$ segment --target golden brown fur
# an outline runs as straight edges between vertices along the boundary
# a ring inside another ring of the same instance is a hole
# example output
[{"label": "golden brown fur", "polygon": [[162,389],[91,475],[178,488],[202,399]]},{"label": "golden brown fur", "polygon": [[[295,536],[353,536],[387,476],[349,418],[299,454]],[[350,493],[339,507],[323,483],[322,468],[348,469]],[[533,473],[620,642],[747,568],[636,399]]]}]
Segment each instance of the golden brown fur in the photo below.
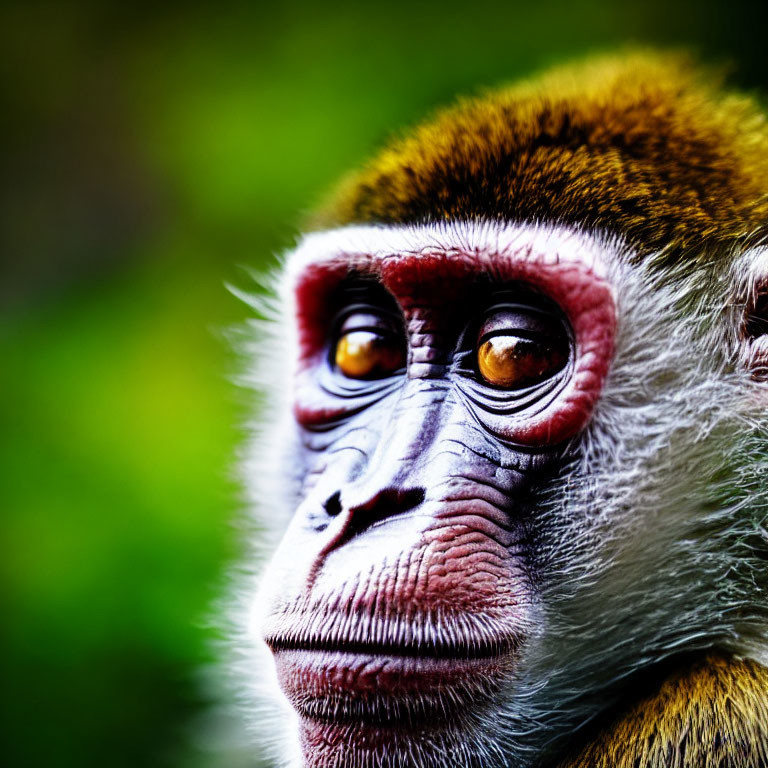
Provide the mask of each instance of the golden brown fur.
[{"label": "golden brown fur", "polygon": [[706,247],[742,242],[768,223],[768,128],[765,117],[751,98],[720,90],[715,74],[698,70],[682,55],[637,54],[603,58],[549,72],[539,78],[451,107],[380,154],[366,169],[350,178],[316,221],[319,226],[357,222],[417,222],[490,217],[508,220],[540,220],[588,226],[621,234],[642,252],[663,250],[670,255],[686,249],[688,257]]},{"label": "golden brown fur", "polygon": [[760,768],[768,765],[768,670],[752,661],[721,656],[710,657],[667,679],[657,692],[644,698],[619,715],[590,744],[561,764],[560,768],[705,768]]}]

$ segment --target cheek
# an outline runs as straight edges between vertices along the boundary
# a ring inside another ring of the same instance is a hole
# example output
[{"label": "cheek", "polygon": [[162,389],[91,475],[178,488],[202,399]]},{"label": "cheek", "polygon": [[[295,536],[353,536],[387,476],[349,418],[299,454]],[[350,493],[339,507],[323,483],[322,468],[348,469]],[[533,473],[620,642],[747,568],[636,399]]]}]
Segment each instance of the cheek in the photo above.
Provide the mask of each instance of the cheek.
[{"label": "cheek", "polygon": [[321,511],[324,522],[330,522],[324,506],[328,497],[352,483],[366,470],[375,454],[382,437],[383,421],[386,415],[379,412],[383,410],[380,406],[371,410],[366,419],[352,419],[333,429],[313,431],[303,431],[297,468],[302,477],[302,490],[297,515],[305,519],[316,516]]},{"label": "cheek", "polygon": [[311,577],[313,557],[318,552],[320,544],[317,530],[313,529],[312,520],[314,514],[305,503],[299,506],[266,568],[260,592],[257,599],[266,614],[282,611],[286,605],[299,597],[303,592]]}]

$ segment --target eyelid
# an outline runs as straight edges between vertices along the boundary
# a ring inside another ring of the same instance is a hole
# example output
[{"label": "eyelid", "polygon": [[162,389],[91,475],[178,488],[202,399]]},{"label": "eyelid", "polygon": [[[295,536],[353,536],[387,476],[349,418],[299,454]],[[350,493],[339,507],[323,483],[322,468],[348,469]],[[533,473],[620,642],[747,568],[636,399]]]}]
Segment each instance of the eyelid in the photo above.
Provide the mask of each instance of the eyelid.
[{"label": "eyelid", "polygon": [[478,344],[497,335],[514,335],[526,338],[536,339],[553,336],[553,331],[557,331],[558,336],[563,334],[563,328],[548,315],[526,308],[511,308],[501,309],[488,313],[481,323],[478,336]]},{"label": "eyelid", "polygon": [[348,333],[365,330],[380,333],[384,335],[401,335],[401,322],[394,314],[370,305],[353,305],[344,309],[337,319],[335,335],[337,338]]}]

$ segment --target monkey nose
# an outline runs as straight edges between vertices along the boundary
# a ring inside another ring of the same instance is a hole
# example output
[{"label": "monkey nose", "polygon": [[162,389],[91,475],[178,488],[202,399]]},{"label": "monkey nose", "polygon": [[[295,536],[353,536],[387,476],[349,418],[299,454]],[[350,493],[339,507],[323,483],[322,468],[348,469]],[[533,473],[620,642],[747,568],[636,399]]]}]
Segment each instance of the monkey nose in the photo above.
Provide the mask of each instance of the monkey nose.
[{"label": "monkey nose", "polygon": [[[327,514],[332,517],[345,516],[337,547],[365,531],[391,518],[408,512],[420,506],[424,502],[426,495],[425,489],[421,487],[402,488],[398,487],[385,487],[371,493],[363,500],[359,502],[360,494],[353,491],[346,494],[338,491],[331,495],[323,505]],[[357,497],[354,504],[345,504],[345,495],[353,495]]]},{"label": "monkey nose", "polygon": [[362,530],[371,527],[389,517],[407,512],[421,505],[425,498],[425,490],[419,486],[412,488],[385,488],[373,494],[368,500],[349,509],[350,524]]},{"label": "monkey nose", "polygon": [[[356,499],[354,504],[344,504],[345,491],[338,491],[329,496],[323,505],[327,514],[332,517],[339,518],[339,524],[335,526],[330,539],[325,542],[317,556],[312,568],[308,583],[313,584],[327,557],[364,533],[390,520],[395,521],[399,516],[402,521],[406,513],[411,511],[423,504],[426,496],[425,489],[421,487],[402,488],[396,487],[386,487],[368,495],[364,500],[360,501],[362,494],[355,493]],[[354,492],[351,488],[347,495]]]}]

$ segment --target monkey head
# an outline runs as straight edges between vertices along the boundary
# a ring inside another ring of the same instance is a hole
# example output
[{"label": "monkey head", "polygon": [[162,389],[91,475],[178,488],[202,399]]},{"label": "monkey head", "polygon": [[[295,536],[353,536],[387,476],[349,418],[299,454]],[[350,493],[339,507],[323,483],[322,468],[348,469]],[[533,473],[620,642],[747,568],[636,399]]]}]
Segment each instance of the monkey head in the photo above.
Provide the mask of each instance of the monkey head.
[{"label": "monkey head", "polygon": [[280,764],[332,767],[557,765],[692,765],[724,755],[765,755],[768,748],[768,567],[768,390],[768,125],[752,100],[726,92],[681,57],[639,54],[587,62],[453,107],[389,148],[362,171],[347,179],[277,275],[277,303],[267,308],[256,381],[266,389],[271,420],[259,429],[245,472],[272,555],[265,572],[249,578],[241,613],[242,672]]}]

